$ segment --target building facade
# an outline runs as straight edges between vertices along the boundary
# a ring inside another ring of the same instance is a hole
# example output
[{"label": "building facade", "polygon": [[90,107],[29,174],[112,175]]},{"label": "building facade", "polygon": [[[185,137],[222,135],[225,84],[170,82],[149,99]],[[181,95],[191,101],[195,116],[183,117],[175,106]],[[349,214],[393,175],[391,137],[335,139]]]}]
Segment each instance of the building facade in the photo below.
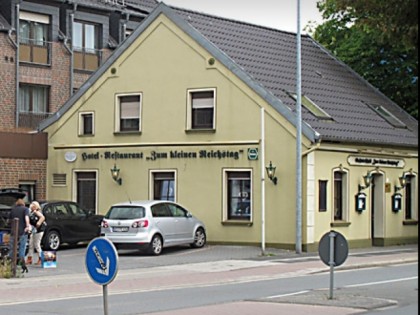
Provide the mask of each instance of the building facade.
[{"label": "building facade", "polygon": [[39,122],[56,112],[69,98],[106,60],[113,51],[139,24],[157,3],[153,0],[123,0],[113,1],[101,0],[77,1],[45,0],[39,1],[1,0],[0,5],[0,79],[0,173],[0,187],[20,187],[28,190],[29,200],[46,198],[46,182],[47,138],[45,134],[34,134]]},{"label": "building facade", "polygon": [[[171,8],[161,3],[110,57],[53,116],[41,122],[38,131],[48,133],[47,195],[54,198],[75,200],[102,214],[114,203],[128,200],[161,199],[179,201],[206,223],[209,242],[275,246],[290,249],[295,247],[299,219],[296,209],[297,182],[296,178],[297,158],[296,82],[294,70],[296,35],[185,10]],[[409,243],[418,243],[418,122],[411,117],[342,63],[335,59],[307,35],[303,39],[302,151],[302,200],[301,235],[304,250],[315,250],[322,235],[333,229],[343,233],[352,247]]]}]

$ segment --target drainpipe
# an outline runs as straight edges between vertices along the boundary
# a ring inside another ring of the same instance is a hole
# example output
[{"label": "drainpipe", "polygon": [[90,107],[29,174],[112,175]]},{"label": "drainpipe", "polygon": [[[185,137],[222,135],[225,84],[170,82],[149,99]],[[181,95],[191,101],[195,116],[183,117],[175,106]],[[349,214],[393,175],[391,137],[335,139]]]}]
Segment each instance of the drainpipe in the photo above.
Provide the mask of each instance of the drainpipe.
[{"label": "drainpipe", "polygon": [[[73,42],[70,43],[70,48],[67,47],[70,53],[70,98],[73,94],[74,84],[74,53]],[[73,33],[74,19],[74,15],[77,10],[77,3],[73,3],[73,11],[70,15],[70,38],[72,42],[73,40]]]},{"label": "drainpipe", "polygon": [[16,96],[15,94],[16,102],[16,127],[19,127],[19,114],[20,102],[19,98],[20,90],[20,77],[19,73],[20,61],[19,62],[20,48],[19,44],[20,42],[20,24],[19,20],[20,14],[20,6],[18,3],[16,6],[16,43],[14,43],[16,47],[16,55],[15,59],[16,65]]},{"label": "drainpipe", "polygon": [[126,14],[126,18],[123,24],[123,33],[122,35],[124,41],[126,39],[126,35],[127,25],[129,21],[129,17],[130,17],[129,13],[124,13]]},{"label": "drainpipe", "polygon": [[266,247],[265,222],[265,111],[264,107],[261,107],[261,163],[261,171],[260,169],[261,175],[261,248],[262,256],[264,256]]}]

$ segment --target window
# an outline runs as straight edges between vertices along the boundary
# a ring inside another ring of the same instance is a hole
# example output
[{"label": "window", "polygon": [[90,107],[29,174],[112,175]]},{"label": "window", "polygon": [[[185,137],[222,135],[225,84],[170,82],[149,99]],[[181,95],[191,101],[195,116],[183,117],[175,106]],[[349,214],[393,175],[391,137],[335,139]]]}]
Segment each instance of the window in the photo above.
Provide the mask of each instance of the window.
[{"label": "window", "polygon": [[340,170],[334,172],[334,203],[333,201],[334,207],[334,221],[345,221],[347,218],[347,186],[348,188],[347,179],[347,173]]},{"label": "window", "polygon": [[[331,116],[308,97],[302,94],[301,99],[301,104],[315,116],[320,119],[327,120],[333,120]],[[288,95],[296,101],[297,101],[297,97],[296,93],[288,92],[287,93]]]},{"label": "window", "polygon": [[19,95],[20,99],[19,100],[20,107],[19,110],[20,112],[31,113],[40,113],[44,114],[48,112],[49,94],[49,88],[44,86],[26,85],[20,85]]},{"label": "window", "polygon": [[74,59],[74,65],[76,69],[84,70],[88,70],[92,71],[97,69],[99,65],[99,26],[79,21],[75,21],[73,25],[73,37]]},{"label": "window", "polygon": [[153,200],[158,200],[175,201],[175,172],[157,172],[152,174],[153,178]]},{"label": "window", "polygon": [[413,220],[417,219],[416,208],[417,210],[417,203],[416,182],[416,177],[414,176],[407,176],[406,181],[406,185],[404,189],[405,199],[405,219],[408,220]]},{"label": "window", "polygon": [[251,171],[225,171],[225,192],[226,196],[225,209],[225,219],[230,220],[251,221],[252,216],[251,175]]},{"label": "window", "polygon": [[116,132],[137,132],[141,131],[141,121],[140,117],[141,107],[141,95],[127,95],[123,96],[117,96],[117,113]]},{"label": "window", "polygon": [[407,127],[404,123],[382,106],[381,105],[373,104],[365,103],[384,119],[395,128],[407,128]]},{"label": "window", "polygon": [[36,199],[35,194],[35,182],[29,181],[27,182],[20,182],[19,184],[19,188],[25,191],[26,191],[27,194],[24,199],[25,203],[29,203]]},{"label": "window", "polygon": [[93,135],[94,133],[94,114],[91,112],[87,112],[85,113],[79,113],[79,135],[82,136],[86,136]]},{"label": "window", "polygon": [[188,93],[188,130],[208,130],[215,129],[215,89],[209,90],[190,90]]},{"label": "window", "polygon": [[327,210],[327,185],[328,181],[324,180],[320,180],[319,183],[319,196],[318,200],[319,204],[319,212],[326,212]]},{"label": "window", "polygon": [[50,20],[48,16],[39,14],[21,11],[20,13],[19,30],[19,39],[20,43],[19,60],[23,62],[29,62],[43,64],[49,64],[49,50],[50,46],[48,41],[49,39]]}]

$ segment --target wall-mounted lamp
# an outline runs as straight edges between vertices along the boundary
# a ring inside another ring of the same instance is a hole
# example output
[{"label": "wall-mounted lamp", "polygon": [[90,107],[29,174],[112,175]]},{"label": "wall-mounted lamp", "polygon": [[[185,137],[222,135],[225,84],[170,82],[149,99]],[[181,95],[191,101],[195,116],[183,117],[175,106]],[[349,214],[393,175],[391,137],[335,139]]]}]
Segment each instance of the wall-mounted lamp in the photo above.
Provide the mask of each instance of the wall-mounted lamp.
[{"label": "wall-mounted lamp", "polygon": [[114,164],[114,167],[110,170],[111,172],[112,179],[120,185],[122,184],[122,179],[119,177],[120,169],[117,168],[116,164]]},{"label": "wall-mounted lamp", "polygon": [[359,193],[363,190],[369,188],[372,183],[373,177],[372,172],[368,172],[367,175],[363,176],[364,184],[365,185],[360,185],[359,183],[358,187]]},{"label": "wall-mounted lamp", "polygon": [[404,189],[407,184],[407,179],[408,175],[412,175],[413,172],[411,168],[410,171],[407,173],[402,173],[404,174],[400,177],[399,178],[399,182],[400,186],[395,185],[395,192],[399,192],[397,191]]},{"label": "wall-mounted lamp", "polygon": [[272,165],[272,164],[271,160],[269,166],[266,167],[267,175],[270,180],[276,185],[277,185],[277,177],[275,177],[275,175],[276,167]]}]

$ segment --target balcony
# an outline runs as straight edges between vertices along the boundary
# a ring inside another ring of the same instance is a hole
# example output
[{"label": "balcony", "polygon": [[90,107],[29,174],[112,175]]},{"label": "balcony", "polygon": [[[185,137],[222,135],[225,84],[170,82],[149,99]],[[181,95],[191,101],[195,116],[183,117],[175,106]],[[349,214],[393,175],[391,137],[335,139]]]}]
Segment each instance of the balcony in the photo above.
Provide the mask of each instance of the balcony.
[{"label": "balcony", "polygon": [[51,65],[51,53],[52,43],[50,42],[31,39],[21,39],[19,47],[19,61],[22,62],[45,65]]},{"label": "balcony", "polygon": [[29,112],[25,112],[21,111],[20,113],[19,111],[19,122],[18,127],[23,128],[29,128],[35,130],[38,126],[41,121],[51,116],[53,114],[51,113],[43,113]]},{"label": "balcony", "polygon": [[90,72],[97,70],[100,65],[102,58],[102,52],[99,50],[95,49],[79,48],[75,48],[74,51],[74,69],[77,70],[88,71],[92,71]]}]

